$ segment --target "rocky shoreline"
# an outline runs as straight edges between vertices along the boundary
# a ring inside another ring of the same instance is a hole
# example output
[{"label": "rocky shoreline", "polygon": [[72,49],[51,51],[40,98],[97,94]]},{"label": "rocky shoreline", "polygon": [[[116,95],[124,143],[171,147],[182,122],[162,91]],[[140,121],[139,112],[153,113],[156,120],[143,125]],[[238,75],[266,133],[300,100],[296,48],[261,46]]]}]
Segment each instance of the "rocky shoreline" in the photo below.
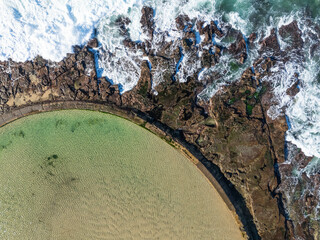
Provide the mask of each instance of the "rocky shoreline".
[{"label": "rocky shoreline", "polygon": [[[202,163],[217,180],[232,203],[243,225],[245,231],[250,239],[316,239],[319,226],[309,218],[305,218],[298,206],[303,206],[311,211],[318,199],[309,194],[306,200],[300,200],[299,204],[289,204],[284,195],[286,187],[290,182],[281,180],[286,170],[281,164],[286,161],[285,134],[288,128],[284,113],[273,120],[266,113],[272,105],[277,104],[274,100],[272,83],[260,79],[271,77],[275,73],[270,70],[273,66],[290,58],[290,50],[299,53],[303,43],[298,25],[294,22],[280,28],[279,34],[290,35],[294,40],[285,52],[280,50],[276,31],[272,30],[270,35],[263,39],[257,39],[256,33],[245,39],[242,33],[226,25],[221,28],[214,22],[205,26],[200,23],[196,26],[202,39],[201,46],[196,46],[196,35],[193,30],[192,21],[188,16],[179,16],[176,20],[177,28],[181,31],[182,37],[178,42],[157,42],[158,51],[153,50],[154,41],[152,9],[146,7],[142,9],[143,16],[141,20],[142,28],[150,38],[142,43],[132,42],[128,36],[123,42],[129,51],[141,51],[149,60],[140,61],[141,69],[140,78],[137,85],[130,91],[120,94],[121,86],[113,85],[104,78],[100,78],[96,72],[94,54],[91,50],[98,47],[98,41],[94,38],[84,47],[74,46],[74,54],[68,54],[66,58],[59,62],[52,62],[39,57],[23,63],[10,61],[0,62],[0,102],[3,121],[7,121],[18,108],[21,113],[42,103],[56,103],[55,107],[63,109],[63,102],[89,102],[104,105],[138,117],[162,131],[184,147]],[[219,63],[222,56],[228,56],[230,60],[230,68],[237,69],[246,63],[248,45],[259,49],[259,57],[243,71],[238,81],[231,82],[207,100],[201,100],[197,97],[206,87],[223,77],[224,72],[212,72],[199,81],[199,75],[202,68],[209,68]],[[189,56],[186,66],[200,63],[200,67],[192,71],[184,66],[179,67],[179,61],[182,57],[182,51]],[[227,48],[213,42],[212,35],[219,37],[226,37],[233,40]],[[119,19],[118,24],[123,33],[127,34],[126,27],[127,19]],[[293,97],[298,91],[297,87],[293,86],[287,92]],[[297,211],[288,211],[287,207],[293,208]],[[300,159],[310,160],[300,155]]]}]

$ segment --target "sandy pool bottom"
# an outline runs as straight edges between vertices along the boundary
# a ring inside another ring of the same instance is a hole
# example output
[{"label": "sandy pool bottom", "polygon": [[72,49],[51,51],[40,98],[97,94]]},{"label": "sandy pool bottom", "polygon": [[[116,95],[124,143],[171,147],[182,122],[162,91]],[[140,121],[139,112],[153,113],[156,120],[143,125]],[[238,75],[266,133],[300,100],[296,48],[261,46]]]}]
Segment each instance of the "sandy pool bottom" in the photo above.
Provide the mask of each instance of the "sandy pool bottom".
[{"label": "sandy pool bottom", "polygon": [[240,230],[232,214],[216,191],[194,165],[176,150],[162,140],[146,130],[128,121],[112,115],[97,112],[73,110],[37,114],[20,119],[0,128],[0,239],[39,240],[55,239],[60,240],[84,239],[88,240],[107,239],[242,239]]}]

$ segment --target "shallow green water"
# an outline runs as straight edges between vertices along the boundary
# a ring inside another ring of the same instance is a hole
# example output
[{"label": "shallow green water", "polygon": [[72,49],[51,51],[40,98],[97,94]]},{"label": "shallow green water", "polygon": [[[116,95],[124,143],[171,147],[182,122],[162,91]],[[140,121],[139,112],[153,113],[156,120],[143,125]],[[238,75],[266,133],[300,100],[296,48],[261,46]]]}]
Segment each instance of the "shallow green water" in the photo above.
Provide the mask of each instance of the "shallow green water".
[{"label": "shallow green water", "polygon": [[241,233],[231,213],[216,191],[190,161],[169,145],[151,133],[128,121],[111,115],[95,112],[71,110],[39,114],[23,118],[1,128],[0,135],[0,239],[42,239],[197,239],[241,239]]}]

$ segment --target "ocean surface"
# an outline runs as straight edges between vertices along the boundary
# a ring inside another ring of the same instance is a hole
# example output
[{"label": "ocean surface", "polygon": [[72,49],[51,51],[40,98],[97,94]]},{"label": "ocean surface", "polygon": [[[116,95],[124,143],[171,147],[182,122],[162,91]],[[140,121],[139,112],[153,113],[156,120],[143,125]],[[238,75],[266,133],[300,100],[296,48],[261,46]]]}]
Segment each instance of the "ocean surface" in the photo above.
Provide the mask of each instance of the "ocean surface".
[{"label": "ocean surface", "polygon": [[[147,38],[141,29],[140,21],[142,5],[154,7],[155,35],[152,44],[156,47],[160,41],[172,41],[181,37],[175,26],[175,18],[180,14],[186,14],[190,17],[207,22],[213,20],[219,23],[228,23],[248,37],[250,33],[254,32],[258,34],[257,41],[262,37],[268,36],[272,28],[277,28],[296,19],[301,30],[304,43],[302,56],[292,52],[288,62],[275,64],[272,71],[276,74],[262,81],[270,81],[274,87],[275,97],[278,103],[269,109],[268,115],[273,118],[286,114],[290,128],[286,135],[286,140],[294,144],[308,156],[314,157],[312,165],[299,173],[313,174],[320,170],[320,52],[319,47],[311,51],[312,46],[319,41],[313,23],[320,23],[320,0],[236,0],[184,0],[180,1],[166,0],[91,0],[84,1],[72,0],[58,0],[54,1],[44,0],[33,1],[29,0],[0,0],[1,4],[0,15],[0,60],[6,60],[10,58],[16,61],[24,61],[40,55],[53,61],[60,61],[68,52],[72,52],[72,46],[76,44],[84,44],[95,34],[101,44],[97,50],[97,67],[99,74],[116,84],[121,84],[122,91],[127,91],[136,85],[140,75],[140,69],[139,60],[144,59],[141,52],[128,52],[122,43],[123,37],[119,32],[116,20],[120,16],[129,18],[131,22],[128,27],[130,38],[135,41],[142,41]],[[249,57],[244,66],[236,70],[230,69],[228,57],[222,57],[219,64],[212,68],[228,71],[223,79],[219,79],[215,85],[209,85],[199,97],[205,98],[214,94],[227,82],[236,81],[244,69],[250,66],[258,55],[257,50],[249,47],[248,51]],[[178,64],[185,69],[177,74],[177,79],[182,82],[186,79],[185,71],[192,73],[198,70],[199,65],[188,65],[186,55]],[[296,82],[298,75],[300,91],[293,99],[287,95],[286,90]],[[290,42],[290,39],[283,39],[278,35],[278,40],[283,51]],[[200,82],[202,75],[209,74],[214,69],[205,69],[199,76]],[[219,44],[227,46],[223,39],[215,39]],[[162,80],[153,79],[155,84]]]},{"label": "ocean surface", "polygon": [[218,193],[193,163],[164,141],[148,131],[128,121],[112,115],[90,111],[70,110],[45,113],[25,117],[0,128],[0,239],[14,240],[30,239],[35,240],[98,239],[242,239],[242,235],[233,215]]}]

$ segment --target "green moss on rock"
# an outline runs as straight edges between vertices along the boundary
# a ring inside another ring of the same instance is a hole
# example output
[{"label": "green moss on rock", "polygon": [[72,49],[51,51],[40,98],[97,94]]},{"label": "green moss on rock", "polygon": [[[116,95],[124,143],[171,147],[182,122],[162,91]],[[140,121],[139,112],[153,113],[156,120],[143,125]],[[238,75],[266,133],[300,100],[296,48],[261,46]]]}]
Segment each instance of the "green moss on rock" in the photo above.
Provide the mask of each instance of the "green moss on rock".
[{"label": "green moss on rock", "polygon": [[253,106],[249,104],[247,104],[246,107],[246,111],[247,115],[252,115],[252,111],[254,106]]}]

